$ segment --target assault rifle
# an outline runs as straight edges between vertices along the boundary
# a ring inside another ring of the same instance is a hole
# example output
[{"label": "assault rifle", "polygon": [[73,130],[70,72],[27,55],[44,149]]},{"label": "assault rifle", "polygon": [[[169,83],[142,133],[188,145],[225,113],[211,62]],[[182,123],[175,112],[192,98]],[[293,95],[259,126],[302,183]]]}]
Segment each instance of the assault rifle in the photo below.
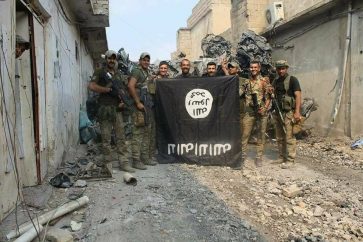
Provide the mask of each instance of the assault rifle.
[{"label": "assault rifle", "polygon": [[257,113],[258,115],[259,106],[257,97],[257,93],[252,93],[251,96],[252,97],[253,109],[256,115]]},{"label": "assault rifle", "polygon": [[151,117],[150,114],[152,111],[153,106],[154,108],[154,103],[151,97],[148,92],[147,88],[146,87],[142,87],[140,90],[140,100],[143,104],[145,108],[144,111],[144,115],[145,125],[148,125],[150,122]]},{"label": "assault rifle", "polygon": [[128,93],[127,88],[124,84],[115,80],[112,80],[112,76],[108,73],[107,72],[106,77],[108,81],[106,85],[106,87],[108,87],[112,89],[109,95],[119,98],[119,100],[125,104],[127,109],[129,109],[133,111],[135,110],[134,100],[130,96]]},{"label": "assault rifle", "polygon": [[273,93],[272,92],[271,97],[272,102],[274,109],[275,107],[275,112],[277,112],[280,123],[283,129],[283,131],[286,135],[286,131],[284,119],[279,105]]}]

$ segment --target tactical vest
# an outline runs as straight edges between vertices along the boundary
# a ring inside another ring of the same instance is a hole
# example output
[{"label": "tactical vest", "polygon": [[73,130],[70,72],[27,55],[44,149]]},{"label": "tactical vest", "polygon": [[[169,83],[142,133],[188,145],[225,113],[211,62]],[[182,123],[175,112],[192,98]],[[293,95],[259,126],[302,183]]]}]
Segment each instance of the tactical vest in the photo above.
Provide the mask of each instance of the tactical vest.
[{"label": "tactical vest", "polygon": [[[291,96],[288,94],[290,89],[291,80],[291,76],[289,75],[287,75],[284,80],[284,85],[285,93],[279,101],[278,99],[281,108],[282,108],[283,111],[288,112],[295,109],[295,96],[293,95]],[[277,81],[279,79],[274,79],[274,82],[273,80],[272,85],[275,89],[276,91]],[[275,94],[276,96],[276,93]]]}]

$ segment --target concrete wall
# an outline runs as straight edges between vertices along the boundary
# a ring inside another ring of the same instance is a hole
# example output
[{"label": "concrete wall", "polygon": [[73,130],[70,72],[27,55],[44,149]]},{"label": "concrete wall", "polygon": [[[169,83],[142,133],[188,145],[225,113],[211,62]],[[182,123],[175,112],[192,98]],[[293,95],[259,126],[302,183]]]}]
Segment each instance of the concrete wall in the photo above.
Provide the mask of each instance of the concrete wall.
[{"label": "concrete wall", "polygon": [[267,26],[267,20],[266,22],[265,12],[268,6],[269,0],[232,0],[231,19],[232,39],[231,41],[234,48],[239,41],[242,33],[249,29],[254,31],[258,33],[262,32]]},{"label": "concrete wall", "polygon": [[179,55],[181,51],[182,52],[187,56],[190,56],[192,51],[191,50],[191,44],[190,46],[191,40],[191,34],[190,29],[186,28],[182,28],[178,30],[177,35],[177,49],[179,52],[176,51],[175,54],[177,56],[173,57],[172,58],[172,59],[176,59],[178,58],[177,55]]},{"label": "concrete wall", "polygon": [[[231,22],[229,14],[231,7],[231,0],[200,0],[197,4],[193,9],[191,16],[187,19],[187,28],[184,29],[190,29],[190,38],[185,38],[185,35],[181,34],[177,34],[177,49],[172,56],[174,58],[176,54],[182,51],[186,53],[190,50],[190,54],[186,57],[192,60],[197,59],[203,54],[201,48],[201,40],[208,34],[213,34],[218,35],[223,33],[228,30],[231,26]],[[183,47],[186,49],[179,49],[179,47]]]},{"label": "concrete wall", "polygon": [[[0,51],[1,80],[0,95],[0,153],[0,221],[13,209],[17,200],[17,190],[23,186],[29,186],[37,184],[37,171],[35,159],[35,152],[34,115],[39,114],[40,159],[41,179],[45,176],[49,167],[57,167],[63,159],[66,151],[78,145],[79,141],[79,109],[85,106],[87,95],[87,85],[93,72],[92,50],[87,49],[84,41],[81,37],[79,25],[74,22],[65,19],[56,1],[39,0],[42,14],[50,18],[42,25],[33,16],[34,28],[34,38],[35,44],[33,48],[37,74],[36,81],[31,76],[30,51],[25,51],[21,57],[15,60],[15,33],[21,34],[25,39],[29,39],[28,28],[28,12],[16,12],[15,5],[15,0],[0,1],[0,43],[5,55]],[[36,112],[32,101],[33,97],[32,86],[37,82],[38,102],[38,112]],[[66,15],[73,19],[72,12],[66,12]],[[15,73],[20,74],[20,78],[15,78]],[[16,62],[18,66],[18,72],[15,71]]]},{"label": "concrete wall", "polygon": [[[16,179],[17,175],[14,166],[14,162],[16,159],[16,152],[13,141],[15,140],[15,115],[15,105],[12,86],[15,84],[15,75],[10,75],[15,73],[15,58],[14,54],[15,38],[15,30],[14,26],[15,20],[15,1],[11,1],[0,1],[0,9],[4,11],[0,15],[0,64],[1,72],[0,103],[1,107],[0,112],[0,116],[1,120],[0,125],[0,206],[0,221],[8,214],[15,205],[18,191]],[[6,73],[8,68],[10,76]]]},{"label": "concrete wall", "polygon": [[[337,118],[333,125],[329,124],[332,118],[333,109],[338,96],[339,86],[343,69],[347,27],[347,14],[339,15],[342,12],[347,11],[347,4],[336,4],[335,8],[328,11],[332,16],[336,16],[335,19],[321,24],[321,15],[299,23],[295,23],[292,27],[277,33],[275,37],[269,41],[276,47],[273,50],[273,59],[287,59],[291,66],[290,73],[298,77],[301,83],[304,97],[313,97],[317,99],[319,106],[319,111],[312,114],[307,123],[315,126],[315,131],[322,134],[355,136],[363,134],[363,127],[360,122],[361,114],[363,107],[362,82],[363,82],[362,73],[358,68],[362,65],[363,57],[363,48],[362,41],[363,37],[362,26],[362,12],[357,12],[353,13],[351,50],[348,59],[348,65],[342,101]],[[362,6],[363,4],[355,0],[355,7]],[[310,31],[300,32],[304,29],[311,29]]]},{"label": "concrete wall", "polygon": [[[93,61],[80,36],[80,32],[77,25],[68,23],[62,16],[58,14],[57,7],[53,1],[48,1],[44,7],[51,16],[60,16],[58,17],[51,17],[45,27],[45,31],[46,47],[47,51],[46,56],[46,92],[53,94],[47,98],[47,117],[49,160],[51,166],[56,167],[62,160],[66,150],[78,144],[79,140],[79,133],[78,129],[79,119],[79,111],[81,106],[85,107],[85,103],[87,96],[87,90],[86,86],[93,72]],[[76,44],[77,42],[79,55],[76,60]]]},{"label": "concrete wall", "polygon": [[[302,13],[309,9],[310,10],[312,10],[320,6],[333,1],[334,0],[283,0],[285,20],[289,20],[293,18],[293,17]],[[269,0],[270,3],[275,1],[273,0]]]},{"label": "concrete wall", "polygon": [[[353,15],[352,24],[352,30],[351,55],[351,67],[350,71],[351,71],[350,81],[351,85],[348,94],[350,90],[350,100],[347,100],[347,104],[351,103],[350,114],[350,129],[351,133],[350,136],[363,135],[363,128],[361,124],[362,113],[363,107],[363,73],[362,69],[363,65],[363,13],[360,12]],[[363,3],[360,3],[354,6],[357,7],[362,7]],[[349,135],[349,130],[346,134]]]}]

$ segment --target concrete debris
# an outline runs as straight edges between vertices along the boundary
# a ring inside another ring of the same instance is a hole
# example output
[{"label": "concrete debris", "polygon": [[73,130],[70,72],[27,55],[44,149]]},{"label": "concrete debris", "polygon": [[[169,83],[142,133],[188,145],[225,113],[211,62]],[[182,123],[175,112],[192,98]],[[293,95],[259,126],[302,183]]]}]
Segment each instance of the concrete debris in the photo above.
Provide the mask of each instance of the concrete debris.
[{"label": "concrete debris", "polygon": [[316,206],[313,213],[313,216],[317,217],[321,217],[323,215],[324,209],[319,206]]},{"label": "concrete debris", "polygon": [[282,189],[282,194],[287,197],[289,198],[293,198],[301,194],[302,194],[302,189],[296,186],[298,185],[294,184],[286,188]]},{"label": "concrete debris", "polygon": [[71,221],[70,225],[73,232],[74,231],[79,231],[82,227],[82,222]]},{"label": "concrete debris", "polygon": [[80,188],[72,187],[74,188],[69,188],[67,191],[67,198],[70,200],[75,200],[83,196],[84,192],[85,192],[85,188]]},{"label": "concrete debris", "polygon": [[27,187],[23,189],[23,194],[25,203],[30,206],[33,207],[42,209],[46,207],[47,203],[50,198],[51,197],[53,188],[50,186],[46,184],[36,186],[32,187]]},{"label": "concrete debris", "polygon": [[46,240],[50,242],[73,242],[74,240],[72,235],[69,231],[61,229],[56,228],[52,228],[48,230],[46,234]]},{"label": "concrete debris", "polygon": [[75,187],[86,187],[87,186],[87,182],[84,180],[77,180],[74,184]]}]

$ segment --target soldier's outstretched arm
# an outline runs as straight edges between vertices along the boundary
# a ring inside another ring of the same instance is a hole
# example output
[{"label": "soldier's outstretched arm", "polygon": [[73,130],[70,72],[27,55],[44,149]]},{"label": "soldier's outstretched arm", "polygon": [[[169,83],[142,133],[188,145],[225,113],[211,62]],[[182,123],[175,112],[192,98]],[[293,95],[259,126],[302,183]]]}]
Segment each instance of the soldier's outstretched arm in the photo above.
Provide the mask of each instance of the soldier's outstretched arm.
[{"label": "soldier's outstretched arm", "polygon": [[128,89],[131,96],[134,99],[136,107],[140,110],[144,110],[144,105],[141,103],[140,98],[137,93],[136,90],[136,85],[137,81],[134,77],[130,77],[128,84]]}]

